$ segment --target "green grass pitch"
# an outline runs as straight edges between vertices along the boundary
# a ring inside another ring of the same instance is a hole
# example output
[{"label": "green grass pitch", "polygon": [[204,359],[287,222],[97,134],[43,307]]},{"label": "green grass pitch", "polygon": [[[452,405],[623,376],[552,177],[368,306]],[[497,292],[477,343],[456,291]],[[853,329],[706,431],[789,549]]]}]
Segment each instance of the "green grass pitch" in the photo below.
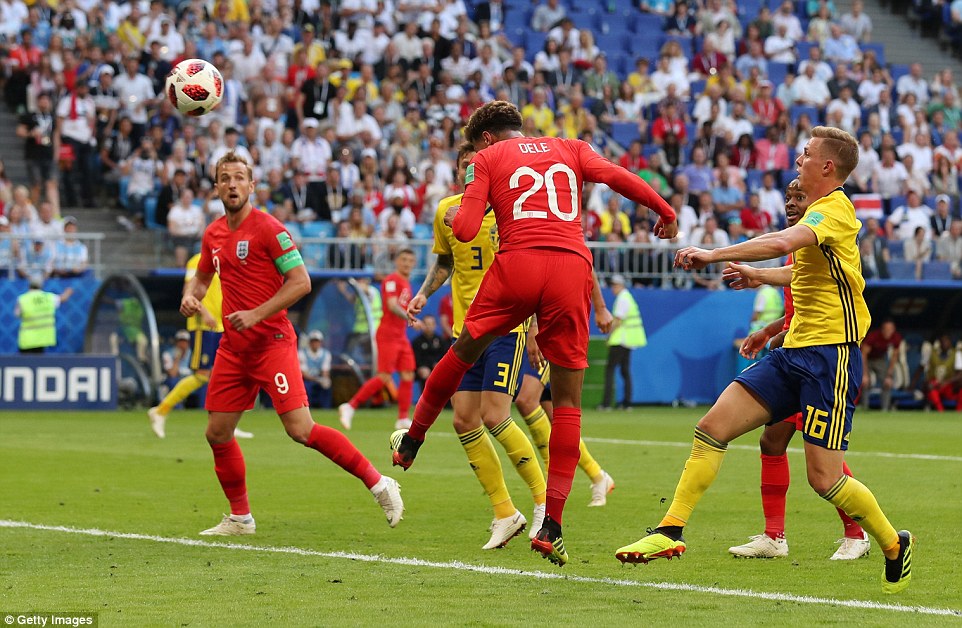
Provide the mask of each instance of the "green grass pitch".
[{"label": "green grass pitch", "polygon": [[[605,508],[588,508],[588,480],[579,471],[565,514],[565,540],[572,561],[561,570],[529,551],[526,534],[499,551],[482,552],[492,512],[451,429],[449,411],[441,416],[409,473],[390,467],[389,435],[393,430],[393,411],[358,411],[350,437],[380,470],[399,479],[407,508],[404,521],[393,531],[362,484],[319,455],[290,441],[272,412],[253,411],[240,423],[257,437],[240,443],[246,455],[251,505],[258,524],[256,536],[236,538],[199,537],[196,532],[215,524],[227,509],[203,435],[206,418],[202,411],[174,411],[164,441],[154,438],[144,413],[0,413],[0,611],[97,611],[101,626],[474,625],[702,625],[721,621],[734,625],[962,625],[962,421],[957,413],[858,413],[848,461],[856,476],[871,487],[896,528],[908,528],[918,537],[911,588],[897,596],[884,596],[880,590],[881,554],[875,545],[869,558],[847,563],[829,561],[842,527],[833,508],[807,488],[802,453],[790,452],[793,484],[788,496],[787,533],[791,556],[769,561],[732,559],[726,549],[761,531],[757,432],[735,441],[717,481],[699,505],[685,535],[690,547],[683,559],[622,568],[613,552],[659,522],[686,458],[700,409],[641,408],[622,413],[585,412],[584,434],[592,453],[617,482]],[[522,482],[502,454],[508,485],[516,504],[530,518],[531,500]],[[125,537],[11,526],[15,522],[145,536]],[[336,426],[334,412],[314,413],[320,422]],[[262,547],[260,551],[231,549],[220,544]],[[182,539],[200,541],[200,546],[169,542]],[[807,597],[773,599],[765,593]]]}]

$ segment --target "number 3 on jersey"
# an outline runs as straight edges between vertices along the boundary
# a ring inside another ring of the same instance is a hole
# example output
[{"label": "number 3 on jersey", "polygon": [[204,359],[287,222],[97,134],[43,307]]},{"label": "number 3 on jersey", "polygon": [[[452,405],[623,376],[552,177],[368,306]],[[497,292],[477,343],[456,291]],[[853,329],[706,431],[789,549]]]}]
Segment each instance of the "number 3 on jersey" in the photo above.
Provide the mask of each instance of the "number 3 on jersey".
[{"label": "number 3 on jersey", "polygon": [[[547,212],[538,210],[526,210],[522,208],[526,201],[544,187],[547,195],[548,206],[551,212],[564,221],[569,222],[577,220],[580,206],[577,177],[574,171],[564,163],[555,163],[543,175],[527,165],[519,167],[512,175],[509,181],[510,190],[520,188],[522,178],[527,177],[532,179],[531,187],[522,193],[514,203],[513,208],[513,216],[515,220],[530,218],[547,219]],[[562,174],[567,177],[570,191],[570,211],[562,211],[559,204],[558,192],[554,180],[556,174]]]}]

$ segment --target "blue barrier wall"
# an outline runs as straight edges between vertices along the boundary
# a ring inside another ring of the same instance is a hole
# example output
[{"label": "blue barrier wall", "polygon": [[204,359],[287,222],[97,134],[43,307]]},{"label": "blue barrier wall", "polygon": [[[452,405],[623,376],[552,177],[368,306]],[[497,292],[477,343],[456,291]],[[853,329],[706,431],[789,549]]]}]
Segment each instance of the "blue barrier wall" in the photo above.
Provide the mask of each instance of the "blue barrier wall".
[{"label": "blue barrier wall", "polygon": [[[633,289],[632,293],[638,303],[648,338],[648,346],[632,351],[633,403],[670,403],[677,400],[712,403],[734,377],[736,366],[733,339],[746,335],[751,316],[754,292],[730,291],[713,292],[700,290],[672,291]],[[605,288],[605,298],[610,307],[614,296]],[[618,377],[616,400],[621,398],[621,385]],[[593,335],[598,333],[592,322]]]},{"label": "blue barrier wall", "polygon": [[[58,345],[48,353],[83,353],[84,333],[93,296],[100,284],[98,280],[91,278],[79,278],[75,279],[49,279],[44,285],[44,290],[60,294],[68,287],[73,287],[74,294],[60,307],[56,314]],[[0,280],[0,354],[18,353],[19,320],[14,314],[14,307],[19,296],[28,290],[28,281],[19,279],[13,280]]]}]

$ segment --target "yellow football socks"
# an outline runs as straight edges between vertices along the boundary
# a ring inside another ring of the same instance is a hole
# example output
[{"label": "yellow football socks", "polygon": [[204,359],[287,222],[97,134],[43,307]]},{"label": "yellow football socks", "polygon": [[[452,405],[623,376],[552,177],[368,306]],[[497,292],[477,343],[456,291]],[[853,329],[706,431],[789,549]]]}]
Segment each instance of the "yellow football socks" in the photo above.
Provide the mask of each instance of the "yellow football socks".
[{"label": "yellow football socks", "polygon": [[857,521],[879,544],[887,558],[893,559],[897,557],[899,549],[898,533],[881,510],[874,495],[868,488],[853,477],[843,475],[835,485],[826,493],[822,497]]},{"label": "yellow football socks", "polygon": [[516,511],[509,494],[503,478],[501,463],[490,439],[482,426],[459,435],[459,440],[466,453],[470,465],[477,477],[492,504],[496,518],[503,518],[512,516]]},{"label": "yellow football socks", "polygon": [[580,457],[578,464],[579,468],[586,473],[593,484],[601,480],[603,471],[601,467],[592,456],[588,450],[586,445],[582,439],[579,443]]},{"label": "yellow football socks", "polygon": [[523,417],[536,447],[546,466],[549,461],[549,452],[548,448],[551,430],[551,424],[544,409],[539,405],[532,413]]},{"label": "yellow football socks", "polygon": [[201,375],[194,373],[183,378],[174,386],[161,402],[158,407],[158,411],[165,416],[175,407],[182,402],[194,392],[202,387],[208,382],[209,378],[207,375]]},{"label": "yellow football socks", "polygon": [[716,477],[727,448],[727,443],[721,443],[696,427],[693,445],[691,453],[675,491],[673,500],[665,517],[659,526],[685,526],[697,503]]},{"label": "yellow football socks", "polygon": [[545,503],[546,482],[542,471],[531,443],[512,418],[508,418],[488,431],[502,445],[519,474],[528,486],[536,504]]}]

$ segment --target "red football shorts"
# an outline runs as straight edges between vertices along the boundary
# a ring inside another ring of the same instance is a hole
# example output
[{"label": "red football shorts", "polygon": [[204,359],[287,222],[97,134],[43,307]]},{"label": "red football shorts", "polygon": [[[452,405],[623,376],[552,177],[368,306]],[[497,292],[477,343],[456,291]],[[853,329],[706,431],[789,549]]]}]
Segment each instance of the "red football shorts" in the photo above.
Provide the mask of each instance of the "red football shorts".
[{"label": "red football shorts", "polygon": [[263,352],[252,352],[236,353],[220,348],[209,381],[205,407],[211,412],[237,412],[253,408],[259,389],[263,388],[270,396],[276,412],[280,415],[309,404],[300,368],[296,344],[273,344]]},{"label": "red football shorts", "polygon": [[477,294],[467,312],[464,325],[473,339],[489,334],[503,336],[536,313],[539,330],[537,337],[539,347],[549,363],[572,369],[583,369],[588,367],[587,352],[589,333],[590,299],[592,284],[592,268],[586,260],[575,253],[545,249],[503,252],[498,254],[482,281]]},{"label": "red football shorts", "polygon": [[785,422],[794,424],[797,431],[802,432],[804,427],[804,423],[803,414],[800,412],[783,420]]},{"label": "red football shorts", "polygon": [[401,338],[403,339],[390,341],[378,340],[377,343],[378,354],[377,359],[377,370],[379,373],[412,372],[416,370],[416,363],[411,345],[406,338]]}]

